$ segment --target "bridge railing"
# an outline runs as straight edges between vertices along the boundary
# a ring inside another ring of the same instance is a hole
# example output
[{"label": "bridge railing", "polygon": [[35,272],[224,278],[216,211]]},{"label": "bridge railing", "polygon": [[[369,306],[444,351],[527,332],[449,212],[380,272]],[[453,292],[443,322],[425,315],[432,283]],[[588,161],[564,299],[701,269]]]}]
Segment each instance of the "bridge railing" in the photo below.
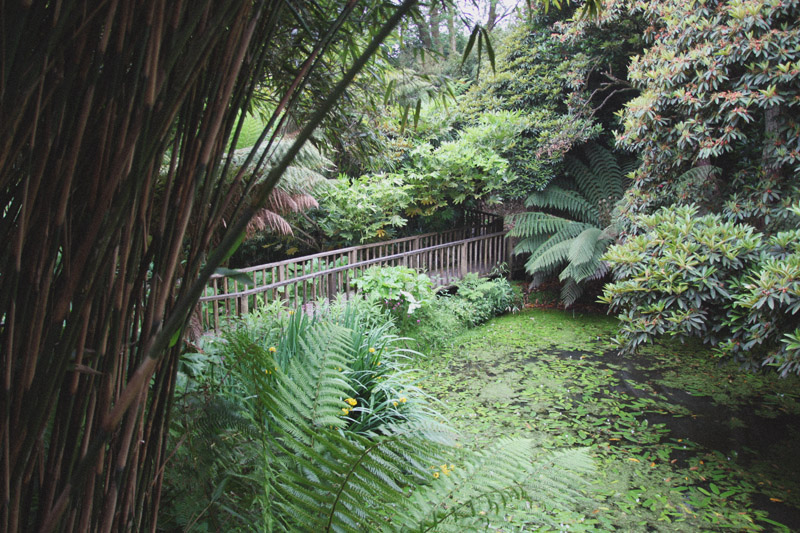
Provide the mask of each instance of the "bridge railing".
[{"label": "bridge railing", "polygon": [[[389,266],[403,265],[427,273],[437,287],[447,286],[471,272],[485,275],[507,260],[507,248],[503,230],[474,236],[468,234],[480,232],[475,228],[463,228],[440,234],[431,234],[339,250],[239,270],[253,279],[255,287],[250,288],[234,278],[215,276],[210,280],[206,295],[200,298],[199,307],[201,325],[205,331],[218,331],[225,319],[245,314],[259,304],[279,300],[294,308],[301,308],[321,299],[330,299],[340,294],[348,300],[357,294],[352,282],[366,269],[374,265]],[[458,240],[447,242],[448,236],[463,236]]]}]

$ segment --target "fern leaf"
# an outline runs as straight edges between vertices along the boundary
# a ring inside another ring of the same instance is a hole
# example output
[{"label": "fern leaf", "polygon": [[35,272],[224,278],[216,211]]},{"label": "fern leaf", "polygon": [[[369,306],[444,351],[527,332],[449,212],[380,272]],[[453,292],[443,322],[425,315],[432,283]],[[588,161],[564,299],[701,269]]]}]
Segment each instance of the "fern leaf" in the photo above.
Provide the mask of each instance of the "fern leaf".
[{"label": "fern leaf", "polygon": [[[528,261],[532,263],[536,261],[541,256],[548,252],[553,247],[565,241],[569,241],[577,236],[591,225],[575,222],[571,222],[570,224],[565,226],[555,233],[537,249],[532,254]],[[529,270],[529,273],[533,274],[533,271]]]},{"label": "fern leaf", "polygon": [[588,262],[594,259],[596,251],[596,245],[598,238],[602,233],[602,229],[595,227],[590,227],[581,232],[578,236],[574,238],[570,246],[568,254],[568,259],[571,263],[575,263],[579,264]]},{"label": "fern leaf", "polygon": [[573,278],[569,277],[562,285],[560,293],[560,299],[567,309],[578,300],[583,293],[584,289],[582,285],[576,282]]},{"label": "fern leaf", "polygon": [[524,212],[508,218],[513,227],[507,234],[512,237],[521,237],[525,238],[543,234],[552,234],[569,225],[574,224],[574,221],[553,215],[539,212]]},{"label": "fern leaf", "polygon": [[565,166],[565,171],[567,175],[573,178],[580,192],[587,201],[596,203],[598,198],[602,197],[602,191],[594,174],[585,164],[575,157],[566,157],[564,162]]},{"label": "fern leaf", "polygon": [[683,173],[675,180],[678,185],[685,184],[690,182],[701,183],[707,180],[710,175],[720,172],[720,168],[710,165],[704,165],[702,166],[695,167]]},{"label": "fern leaf", "polygon": [[589,223],[597,224],[598,216],[597,210],[595,204],[587,200],[581,193],[560,188],[556,186],[551,186],[542,191],[536,192],[530,195],[526,200],[526,207],[534,207],[554,209],[568,213],[577,220]]},{"label": "fern leaf", "polygon": [[520,240],[514,247],[513,252],[516,255],[529,254],[534,252],[550,238],[550,235],[545,234],[541,234]]},{"label": "fern leaf", "polygon": [[[620,198],[624,192],[623,184],[624,174],[615,157],[610,151],[600,145],[595,143],[590,143],[586,149],[586,153],[592,167],[594,175],[597,177],[600,189],[605,192],[605,198],[611,197],[615,200]],[[604,197],[602,196],[596,200],[598,201]]]},{"label": "fern leaf", "polygon": [[538,256],[531,256],[526,263],[525,267],[528,272],[536,272],[542,274],[549,274],[555,271],[563,264],[567,262],[569,249],[571,241],[561,241],[554,245]]}]

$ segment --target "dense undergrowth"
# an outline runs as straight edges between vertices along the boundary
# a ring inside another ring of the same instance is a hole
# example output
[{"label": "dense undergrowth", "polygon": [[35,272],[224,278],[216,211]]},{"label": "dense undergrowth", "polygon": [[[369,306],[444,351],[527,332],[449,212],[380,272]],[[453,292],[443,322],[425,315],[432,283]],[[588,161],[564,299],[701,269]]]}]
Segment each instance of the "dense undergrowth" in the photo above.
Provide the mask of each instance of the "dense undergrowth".
[{"label": "dense undergrowth", "polygon": [[[398,281],[407,273],[400,270],[387,273],[361,300],[317,305],[312,316],[282,308],[279,303],[255,310],[217,338],[206,338],[195,353],[185,354],[179,374],[176,417],[171,427],[173,453],[169,467],[159,528],[164,531],[438,531],[482,529],[501,516],[508,502],[521,498],[564,511],[582,497],[578,491],[594,468],[584,448],[574,447],[544,452],[529,439],[500,439],[480,450],[462,447],[438,409],[442,405],[418,386],[411,362],[423,355],[408,348],[414,341],[396,334],[409,328],[419,330],[421,322],[398,320],[398,314],[431,318],[448,314],[456,301],[464,309],[465,327],[474,325],[477,316],[485,320],[508,306],[513,292],[506,279],[484,280],[467,277],[456,296],[434,298],[429,284],[410,277],[408,286]],[[552,524],[552,517],[543,511],[531,520]],[[397,292],[377,290],[398,283]]]}]

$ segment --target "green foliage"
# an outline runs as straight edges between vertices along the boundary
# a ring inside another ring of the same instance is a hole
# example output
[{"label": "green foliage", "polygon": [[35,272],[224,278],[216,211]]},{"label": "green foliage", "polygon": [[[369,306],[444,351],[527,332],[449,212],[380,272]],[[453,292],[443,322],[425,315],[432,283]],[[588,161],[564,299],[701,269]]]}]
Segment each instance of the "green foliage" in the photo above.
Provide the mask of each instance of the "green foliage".
[{"label": "green foliage", "polygon": [[800,346],[798,336],[800,325],[800,244],[800,229],[776,234],[766,242],[759,262],[733,287],[732,304],[725,324],[731,331],[730,337],[720,345],[720,354],[731,355],[740,361],[754,365],[768,365],[776,367],[784,376],[791,372],[800,374]]},{"label": "green foliage", "polygon": [[[478,519],[479,508],[500,512],[511,495],[563,506],[577,497],[582,481],[579,475],[590,471],[592,464],[583,450],[573,450],[536,458],[531,440],[500,441],[490,449],[473,454],[452,446],[452,432],[437,421],[427,399],[410,381],[401,360],[405,354],[391,347],[398,341],[384,329],[363,330],[373,313],[343,309],[311,319],[276,308],[263,310],[261,316],[231,332],[215,346],[224,354],[225,380],[238,411],[228,420],[246,418],[248,431],[214,442],[227,457],[249,453],[245,472],[234,473],[241,463],[229,462],[230,473],[247,483],[226,494],[225,509],[231,518],[225,530],[249,519],[263,531],[423,531],[462,528]],[[217,503],[195,500],[194,525],[214,528],[208,509]],[[254,436],[245,448],[242,435]],[[171,511],[178,500],[166,501]],[[191,492],[194,486],[173,488]]]},{"label": "green foliage", "polygon": [[485,322],[491,318],[510,311],[514,310],[514,291],[506,278],[500,277],[491,279],[481,278],[476,274],[471,273],[455,283],[456,291],[455,297],[471,304],[474,310],[469,318],[469,326],[475,326]]},{"label": "green foliage", "polygon": [[407,221],[404,217],[404,211],[411,201],[409,187],[400,176],[392,175],[364,176],[356,179],[341,175],[319,195],[321,211],[316,215],[316,223],[329,244],[354,245],[393,238],[397,228],[405,226]]},{"label": "green foliage", "polygon": [[488,197],[488,201],[497,201],[496,195],[515,178],[502,154],[506,147],[513,145],[515,139],[526,126],[526,120],[514,112],[502,111],[482,115],[475,125],[464,128],[455,140],[442,142],[436,147],[428,142],[420,144],[410,151],[408,163],[403,168],[405,179],[413,188],[414,201],[423,213],[430,213],[451,203],[460,204],[467,200]]},{"label": "green foliage", "polygon": [[623,79],[628,55],[638,52],[640,40],[636,36],[637,18],[597,31],[586,29],[579,39],[571,39],[564,25],[556,22],[558,18],[568,18],[568,13],[538,14],[526,22],[518,24],[497,41],[497,72],[478,81],[463,98],[464,115],[468,122],[477,121],[483,114],[502,110],[519,112],[525,120],[526,127],[502,149],[502,154],[508,161],[515,179],[505,184],[500,194],[506,198],[524,198],[534,190],[540,190],[559,175],[564,156],[572,149],[598,136],[604,127],[611,129],[613,125],[608,113],[618,108],[633,92]]},{"label": "green foliage", "polygon": [[509,283],[508,279],[501,275],[490,278],[480,278],[473,274],[468,274],[465,278],[455,283],[456,292],[452,294],[440,294],[426,308],[422,309],[416,321],[411,321],[400,325],[402,334],[416,341],[421,350],[435,350],[447,345],[455,336],[468,329],[476,326],[495,316],[518,310],[521,300],[520,290]]},{"label": "green foliage", "polygon": [[264,124],[260,117],[252,114],[247,114],[242,122],[241,130],[235,147],[237,150],[254,146],[264,128]]},{"label": "green foliage", "polygon": [[732,292],[739,276],[753,266],[762,244],[762,236],[749,226],[725,221],[718,215],[699,216],[696,205],[661,209],[652,215],[635,218],[640,234],[630,238],[623,244],[612,246],[603,258],[611,263],[615,281],[605,287],[602,299],[613,311],[619,311],[620,329],[618,339],[624,352],[630,352],[662,335],[675,336],[679,338],[697,337],[716,346],[726,335],[721,331],[726,314],[732,303]]},{"label": "green foliage", "polygon": [[[445,401],[443,408],[455,427],[464,433],[465,447],[480,449],[507,435],[539,438],[543,449],[588,445],[598,466],[586,501],[572,503],[567,511],[552,511],[554,525],[537,529],[528,519],[537,509],[524,500],[511,503],[501,520],[503,531],[612,531],[690,533],[701,531],[795,531],[800,503],[800,464],[796,459],[800,402],[800,375],[779,379],[775,373],[754,374],[742,370],[732,361],[718,361],[711,350],[693,342],[684,345],[665,339],[643,350],[643,357],[619,358],[608,340],[616,329],[616,318],[599,315],[565,312],[553,309],[528,309],[513,315],[506,315],[456,337],[451,344],[422,361],[427,390]],[[468,531],[487,530],[476,526]],[[499,518],[489,524],[500,526]]]},{"label": "green foliage", "polygon": [[364,296],[383,303],[386,308],[403,323],[408,322],[417,311],[428,306],[435,296],[432,283],[429,277],[410,268],[401,266],[387,267],[375,266],[364,271],[353,283]]},{"label": "green foliage", "polygon": [[[642,93],[627,105],[620,117],[625,128],[618,136],[618,143],[641,154],[644,160],[628,203],[650,211],[669,202],[677,184],[672,181],[677,174],[704,161],[722,168],[725,174],[733,175],[745,170],[751,174],[753,183],[777,177],[784,180],[800,167],[800,122],[796,120],[800,80],[798,58],[800,7],[797,2],[762,2],[724,1],[692,2],[658,1],[628,3],[631,12],[641,13],[651,25],[645,36],[652,45],[631,63],[629,77]],[[688,193],[688,202],[705,198],[715,210],[737,190],[713,179],[702,179]]]},{"label": "green foliage", "polygon": [[800,324],[800,251],[798,230],[782,232],[766,238],[749,225],[727,221],[720,215],[698,216],[698,207],[691,205],[660,210],[648,216],[634,218],[639,234],[609,249],[605,257],[612,265],[615,282],[606,286],[602,300],[618,313],[621,324],[618,340],[625,352],[633,352],[641,345],[663,335],[681,338],[697,337],[716,347],[719,355],[730,356],[752,368],[766,365],[775,366],[784,376],[790,372],[800,373],[800,357],[793,336]]},{"label": "green foliage", "polygon": [[551,184],[542,191],[531,194],[526,201],[526,206],[549,210],[566,216],[536,211],[519,214],[512,218],[513,227],[508,236],[521,238],[514,250],[514,254],[530,254],[524,266],[533,279],[532,286],[537,286],[556,271],[562,284],[561,300],[568,306],[573,304],[580,296],[587,281],[606,275],[607,267],[600,258],[613,239],[612,233],[602,230],[611,223],[611,210],[624,191],[625,175],[623,167],[609,151],[596,144],[587,144],[584,150],[588,164],[575,157],[568,157],[565,165],[569,178]]}]

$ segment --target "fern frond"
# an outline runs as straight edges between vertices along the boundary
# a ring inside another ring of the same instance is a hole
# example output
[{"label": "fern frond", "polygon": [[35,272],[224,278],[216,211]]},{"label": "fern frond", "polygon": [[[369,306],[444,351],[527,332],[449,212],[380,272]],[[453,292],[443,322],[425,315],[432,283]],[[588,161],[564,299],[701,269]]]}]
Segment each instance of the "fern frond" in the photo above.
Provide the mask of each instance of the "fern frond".
[{"label": "fern frond", "polygon": [[567,308],[574,304],[582,295],[584,291],[584,287],[580,284],[576,282],[573,278],[569,277],[563,282],[560,293],[560,299],[563,304]]},{"label": "fern frond", "polygon": [[531,440],[500,441],[491,449],[477,455],[471,461],[459,465],[446,476],[441,475],[429,485],[415,492],[399,512],[402,522],[416,525],[412,530],[421,532],[449,530],[459,530],[458,517],[475,514],[476,507],[487,508],[498,514],[512,497],[521,497],[540,502],[549,507],[565,509],[568,504],[580,498],[578,488],[587,485],[582,476],[592,471],[593,464],[586,450],[582,449],[558,452],[531,462],[530,457],[535,450]]},{"label": "fern frond", "polygon": [[[640,159],[632,159],[622,163],[620,166],[623,176],[627,177],[640,166]],[[623,181],[623,188],[623,189],[627,188],[624,185],[627,182]]]},{"label": "fern frond", "polygon": [[[577,222],[572,222],[565,226],[555,233],[537,249],[531,255],[528,261],[532,263],[536,261],[541,256],[548,252],[553,247],[565,241],[570,241],[592,226],[591,225]],[[534,273],[529,270],[529,273]]]},{"label": "fern frond", "polygon": [[380,433],[359,434],[343,429],[339,412],[349,386],[339,377],[346,368],[346,352],[362,340],[345,327],[332,323],[314,321],[297,325],[296,341],[290,358],[283,363],[287,371],[275,364],[272,355],[243,331],[229,338],[228,346],[235,355],[236,369],[253,384],[252,398],[261,403],[268,430],[264,433],[266,489],[262,502],[272,522],[287,531],[344,532],[415,530],[425,531],[456,520],[478,505],[500,510],[511,496],[542,497],[551,505],[568,504],[578,484],[573,477],[585,467],[581,452],[551,455],[546,459],[532,462],[535,452],[531,441],[503,441],[494,449],[468,458],[464,452],[445,445],[450,439],[450,429],[433,421],[382,426]]},{"label": "fern frond", "polygon": [[566,157],[564,161],[565,169],[565,173],[575,181],[579,191],[587,201],[594,201],[596,205],[596,200],[602,197],[602,190],[593,172],[581,161],[574,157]]},{"label": "fern frond", "polygon": [[528,272],[536,272],[540,274],[550,274],[556,270],[568,260],[569,248],[572,242],[569,240],[558,242],[543,253],[536,256],[531,256],[526,263],[525,267]]},{"label": "fern frond", "polygon": [[539,234],[541,235],[536,235],[520,240],[515,246],[513,250],[514,255],[530,254],[537,250],[541,246],[549,239],[551,235],[545,234]]},{"label": "fern frond", "polygon": [[535,192],[528,197],[525,203],[526,207],[534,207],[554,209],[568,213],[576,219],[585,222],[597,224],[598,215],[595,203],[588,201],[581,193],[564,189],[556,186],[550,186],[542,191]]},{"label": "fern frond", "polygon": [[600,191],[600,195],[593,198],[588,199],[595,204],[604,198],[610,197],[616,200],[622,197],[625,190],[623,183],[625,175],[620,167],[615,156],[610,151],[595,143],[591,143],[586,148],[586,155],[589,159],[589,163],[592,167],[592,172],[595,176],[597,187]]},{"label": "fern frond", "polygon": [[575,222],[571,220],[546,213],[536,212],[525,212],[509,217],[513,227],[507,234],[512,237],[521,237],[525,238],[545,234],[553,234],[567,226],[574,224]]},{"label": "fern frond", "polygon": [[568,260],[572,263],[582,264],[590,261],[595,258],[596,248],[596,244],[600,235],[602,234],[602,229],[595,227],[590,227],[581,232],[578,236],[574,238],[570,247],[568,254]]}]

